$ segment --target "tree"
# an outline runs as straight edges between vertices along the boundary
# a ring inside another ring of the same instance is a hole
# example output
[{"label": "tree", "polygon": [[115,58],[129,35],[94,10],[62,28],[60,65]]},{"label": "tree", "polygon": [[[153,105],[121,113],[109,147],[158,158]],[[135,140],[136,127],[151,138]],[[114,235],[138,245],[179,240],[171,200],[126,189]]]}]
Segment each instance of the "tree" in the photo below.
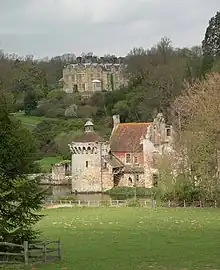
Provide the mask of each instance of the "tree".
[{"label": "tree", "polygon": [[35,146],[34,141],[29,131],[21,126],[20,122],[8,115],[7,109],[1,98],[0,115],[0,239],[1,241],[21,243],[25,240],[29,240],[34,238],[37,236],[37,232],[33,228],[33,226],[42,216],[36,213],[41,209],[42,201],[45,197],[45,193],[41,189],[39,179],[35,179],[31,180],[25,175],[34,171],[35,164],[34,162],[36,158],[35,153]]},{"label": "tree", "polygon": [[220,12],[217,12],[215,16],[213,17],[212,17],[206,30],[205,37],[202,43],[203,54],[206,56],[220,56]]},{"label": "tree", "polygon": [[219,169],[217,165],[219,161],[217,155],[220,149],[220,121],[219,117],[220,113],[219,101],[220,97],[220,78],[219,74],[211,74],[206,77],[206,80],[196,82],[192,85],[187,84],[184,91],[180,97],[175,100],[173,107],[174,128],[176,135],[176,147],[185,165],[185,180],[194,187],[196,183],[199,186],[202,196],[213,197],[217,190],[219,190],[219,177],[218,173]]},{"label": "tree", "polygon": [[30,91],[26,93],[24,99],[24,107],[25,113],[26,115],[30,115],[32,110],[36,109],[37,107],[38,102],[37,101],[37,96],[35,92],[34,91]]}]

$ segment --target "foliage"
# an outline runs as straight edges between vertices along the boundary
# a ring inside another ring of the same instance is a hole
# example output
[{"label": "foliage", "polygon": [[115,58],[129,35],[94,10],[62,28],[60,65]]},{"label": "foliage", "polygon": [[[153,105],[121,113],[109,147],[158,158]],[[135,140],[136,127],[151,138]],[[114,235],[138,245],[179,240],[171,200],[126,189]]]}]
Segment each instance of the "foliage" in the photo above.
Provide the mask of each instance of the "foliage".
[{"label": "foliage", "polygon": [[151,196],[153,192],[153,189],[137,187],[136,188],[130,187],[115,187],[105,192],[110,195],[111,195],[112,199],[114,196],[118,199],[120,195],[122,197],[120,198],[132,197],[136,194],[138,197],[142,197]]},{"label": "foliage", "polygon": [[26,115],[30,115],[32,110],[36,109],[37,107],[38,102],[37,101],[37,97],[35,92],[29,91],[25,94],[24,101],[24,110]]},{"label": "foliage", "polygon": [[12,117],[9,117],[4,105],[1,103],[0,112],[0,236],[1,240],[11,242],[22,243],[22,241],[34,238],[37,232],[33,229],[33,225],[42,217],[36,213],[41,209],[41,202],[45,195],[39,186],[39,179],[30,180],[24,175],[35,171],[35,167],[34,160],[36,159],[35,152],[35,145],[32,137],[29,131],[21,127],[19,122]]},{"label": "foliage", "polygon": [[194,83],[193,85],[186,85],[185,91],[183,93],[175,102],[173,106],[174,123],[176,134],[176,146],[178,150],[179,156],[182,161],[183,174],[186,186],[192,189],[200,192],[200,197],[208,197],[212,198],[220,195],[215,192],[218,190],[219,182],[218,168],[219,160],[218,154],[219,150],[219,136],[220,132],[219,128],[220,124],[219,118],[220,78],[219,74],[211,74],[203,81]]},{"label": "foliage", "polygon": [[205,56],[220,56],[220,12],[217,12],[215,16],[210,19],[209,24],[206,30],[205,37],[202,43],[203,52]]},{"label": "foliage", "polygon": [[60,154],[64,156],[64,158],[67,154],[67,148],[68,146],[66,141],[66,146],[60,146],[63,145],[64,140],[61,140],[64,135],[60,135],[63,133],[64,134],[69,134],[71,135],[66,135],[70,138],[75,132],[79,133],[79,130],[83,130],[83,127],[84,123],[82,119],[76,119],[78,118],[71,120],[53,119],[49,120],[45,120],[40,123],[34,128],[33,133],[38,143],[38,148],[41,155],[48,155],[48,156]]},{"label": "foliage", "polygon": [[76,117],[77,115],[77,109],[78,109],[77,105],[73,104],[74,105],[70,105],[65,111],[65,116],[68,117]]},{"label": "foliage", "polygon": [[82,135],[82,131],[78,130],[80,131],[65,132],[60,133],[59,135],[54,138],[58,151],[58,152],[63,158],[64,159],[70,159],[71,157],[71,155],[68,144],[70,144],[73,140],[74,137]]}]

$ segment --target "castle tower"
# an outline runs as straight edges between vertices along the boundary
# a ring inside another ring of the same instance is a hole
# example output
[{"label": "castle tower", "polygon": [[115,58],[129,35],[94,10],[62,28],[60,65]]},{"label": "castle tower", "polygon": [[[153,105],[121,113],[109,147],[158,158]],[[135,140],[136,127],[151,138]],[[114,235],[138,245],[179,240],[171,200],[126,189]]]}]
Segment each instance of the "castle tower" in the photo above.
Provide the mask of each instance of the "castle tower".
[{"label": "castle tower", "polygon": [[84,124],[85,130],[83,135],[77,138],[69,145],[72,155],[72,191],[83,192],[99,192],[103,191],[102,166],[102,157],[108,154],[108,144],[104,142],[103,138],[100,137],[94,130],[94,126],[91,120],[89,120]]}]

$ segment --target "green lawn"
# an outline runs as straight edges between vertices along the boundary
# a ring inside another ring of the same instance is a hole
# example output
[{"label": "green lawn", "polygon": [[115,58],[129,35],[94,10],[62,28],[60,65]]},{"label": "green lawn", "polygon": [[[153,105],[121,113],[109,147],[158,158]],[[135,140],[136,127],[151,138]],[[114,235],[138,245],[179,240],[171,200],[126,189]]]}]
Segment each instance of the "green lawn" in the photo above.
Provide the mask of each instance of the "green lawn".
[{"label": "green lawn", "polygon": [[52,165],[53,165],[62,161],[63,161],[62,157],[56,156],[58,157],[46,157],[36,162],[40,165],[40,166],[43,172],[50,172],[51,167],[52,169]]},{"label": "green lawn", "polygon": [[181,270],[193,269],[220,269],[219,243],[220,235],[220,209],[158,209],[128,208],[81,208],[44,210],[45,218],[39,223],[38,228],[43,231],[44,235],[54,240],[61,238],[62,246],[62,262],[56,264],[38,265],[31,269],[48,270],[56,270],[60,269],[73,270],[143,270],[150,269],[154,270],[159,269]]},{"label": "green lawn", "polygon": [[32,116],[28,116],[23,113],[15,113],[14,116],[24,124],[27,128],[32,129],[38,124],[44,120],[49,119],[45,117]]}]

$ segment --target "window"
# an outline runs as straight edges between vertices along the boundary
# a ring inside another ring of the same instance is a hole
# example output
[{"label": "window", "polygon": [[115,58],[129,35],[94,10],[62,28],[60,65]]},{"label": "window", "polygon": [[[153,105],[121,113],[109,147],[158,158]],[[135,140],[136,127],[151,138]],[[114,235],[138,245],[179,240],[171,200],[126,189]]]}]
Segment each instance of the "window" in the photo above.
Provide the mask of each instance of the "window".
[{"label": "window", "polygon": [[85,91],[85,83],[82,83],[82,90]]},{"label": "window", "polygon": [[166,131],[166,136],[171,136],[171,132],[170,128],[167,128]]},{"label": "window", "polygon": [[131,154],[126,154],[125,157],[125,162],[126,164],[130,164],[131,162]]},{"label": "window", "polygon": [[128,179],[131,184],[132,182],[132,178],[130,176]]},{"label": "window", "polygon": [[104,168],[107,169],[107,162],[104,163]]},{"label": "window", "polygon": [[156,187],[158,186],[158,175],[157,174],[153,174],[153,186]]},{"label": "window", "polygon": [[138,157],[135,156],[134,159],[134,163],[137,164],[138,164]]},{"label": "window", "polygon": [[76,84],[75,83],[73,88],[76,93],[78,90],[78,85]]},{"label": "window", "polygon": [[86,168],[88,168],[88,161],[86,161]]}]

